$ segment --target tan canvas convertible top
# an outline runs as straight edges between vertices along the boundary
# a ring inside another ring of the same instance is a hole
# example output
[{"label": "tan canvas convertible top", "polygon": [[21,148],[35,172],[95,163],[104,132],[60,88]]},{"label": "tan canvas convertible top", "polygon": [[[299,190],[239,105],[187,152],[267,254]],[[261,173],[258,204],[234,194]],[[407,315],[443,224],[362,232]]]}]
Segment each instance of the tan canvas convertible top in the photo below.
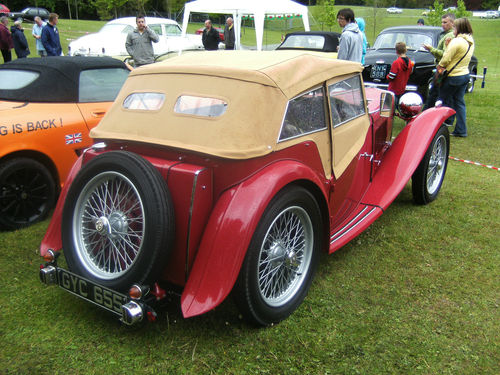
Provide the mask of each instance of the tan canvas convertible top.
[{"label": "tan canvas convertible top", "polygon": [[[261,156],[271,152],[275,149],[281,125],[288,100],[314,87],[333,77],[357,73],[363,69],[360,64],[336,60],[309,52],[295,51],[271,51],[267,52],[245,51],[213,51],[186,54],[158,63],[136,69],[131,73],[111,109],[98,126],[91,131],[91,137],[99,139],[114,139],[144,142],[191,150],[218,156],[239,159]],[[225,112],[219,116],[209,117],[175,113],[174,108],[179,96],[189,96],[215,98],[227,103]],[[162,93],[166,99],[159,110],[126,109],[122,106],[124,101],[131,93]]]}]

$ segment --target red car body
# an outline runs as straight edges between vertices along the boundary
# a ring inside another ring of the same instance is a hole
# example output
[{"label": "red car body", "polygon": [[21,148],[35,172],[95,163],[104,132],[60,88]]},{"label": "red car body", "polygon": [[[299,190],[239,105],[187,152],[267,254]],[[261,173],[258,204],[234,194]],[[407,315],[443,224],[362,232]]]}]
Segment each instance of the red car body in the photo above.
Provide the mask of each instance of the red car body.
[{"label": "red car body", "polygon": [[9,8],[7,8],[4,4],[0,4],[0,15],[4,16],[8,16],[10,12]]},{"label": "red car body", "polygon": [[[211,154],[206,148],[184,149],[172,141],[176,146],[151,146],[144,137],[133,143],[114,132],[109,138],[106,131],[93,133],[100,140],[104,140],[107,145],[92,148],[82,155],[73,168],[64,187],[51,223],[41,245],[41,255],[49,258],[46,268],[55,265],[51,255],[64,247],[61,237],[64,203],[73,182],[85,165],[107,153],[124,151],[140,155],[158,171],[169,188],[175,214],[175,233],[171,255],[159,278],[182,288],[181,306],[184,317],[190,317],[205,313],[220,304],[230,293],[242,283],[242,273],[249,263],[248,254],[262,221],[279,196],[291,188],[307,192],[317,203],[320,214],[320,238],[318,248],[329,253],[336,251],[361,233],[380,216],[421,166],[436,138],[443,130],[443,121],[454,112],[447,108],[434,108],[414,117],[395,139],[391,140],[394,109],[394,96],[389,92],[373,88],[360,89],[368,105],[361,111],[365,114],[351,123],[370,121],[353,157],[347,161],[341,170],[338,163],[331,174],[325,173],[324,145],[315,141],[315,137],[328,136],[330,131],[343,137],[338,131],[344,129],[342,124],[308,136],[293,136],[270,152],[264,150],[260,156],[241,158],[235,149],[229,158]],[[346,68],[351,78],[360,80],[361,68],[354,64],[293,52],[273,52],[274,59],[266,67],[282,64],[286,73],[295,74],[293,60],[319,65],[316,71],[326,74],[322,65],[331,66],[342,79]],[[269,306],[262,307],[263,313],[250,314],[250,320],[258,324],[267,325],[285,318],[298,306],[285,302],[276,316]],[[181,60],[150,69],[156,71],[185,71]],[[133,94],[135,85],[129,77],[130,85],[125,87],[114,106],[119,107],[123,99]],[[209,53],[196,61],[217,65],[231,55],[218,57],[219,62],[213,62]],[[307,93],[302,96],[325,100],[318,90],[313,96]],[[286,108],[297,98],[295,94],[291,94]],[[254,57],[243,52],[239,61]],[[277,129],[283,134],[289,109],[281,128]],[[346,94],[341,100],[348,102],[352,99]],[[336,93],[332,90],[329,95],[332,102]],[[296,298],[299,304],[307,291],[306,286],[304,295]],[[331,79],[318,78],[323,84]],[[299,76],[297,82],[307,85]],[[318,87],[318,82],[313,82],[310,87]],[[220,92],[214,97],[225,97]],[[113,117],[113,108],[107,116]],[[114,313],[120,313],[117,305]],[[292,259],[287,265],[295,264]],[[205,68],[199,67],[206,74]]]}]

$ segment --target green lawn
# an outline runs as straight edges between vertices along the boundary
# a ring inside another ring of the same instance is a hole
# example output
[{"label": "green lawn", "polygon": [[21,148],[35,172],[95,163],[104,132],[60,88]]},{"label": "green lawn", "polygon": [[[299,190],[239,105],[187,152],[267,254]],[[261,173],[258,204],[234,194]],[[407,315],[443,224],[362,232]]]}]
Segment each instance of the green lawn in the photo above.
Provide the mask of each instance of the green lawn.
[{"label": "green lawn", "polygon": [[[1,262],[0,327],[2,374],[335,374],[500,374],[500,258],[499,245],[500,171],[450,160],[446,178],[439,199],[427,206],[414,206],[409,184],[383,216],[362,235],[331,256],[324,255],[308,296],[299,309],[283,323],[266,329],[255,329],[242,322],[230,298],[208,315],[183,320],[177,298],[161,309],[159,322],[130,328],[120,324],[115,318],[59,289],[46,287],[38,281],[38,246],[48,225],[46,221],[24,230],[0,233]],[[469,137],[464,139],[451,138],[451,156],[500,167],[500,132],[498,119],[500,98],[499,51],[500,20],[474,20],[472,22],[476,44],[476,53],[481,65],[488,65],[487,85],[466,97],[468,114]],[[60,20],[62,44],[80,35],[100,28],[102,22]],[[418,11],[410,17],[406,9],[401,17],[384,15],[379,21],[380,29],[389,25],[416,23]],[[373,24],[367,9],[365,15],[369,27]]]}]

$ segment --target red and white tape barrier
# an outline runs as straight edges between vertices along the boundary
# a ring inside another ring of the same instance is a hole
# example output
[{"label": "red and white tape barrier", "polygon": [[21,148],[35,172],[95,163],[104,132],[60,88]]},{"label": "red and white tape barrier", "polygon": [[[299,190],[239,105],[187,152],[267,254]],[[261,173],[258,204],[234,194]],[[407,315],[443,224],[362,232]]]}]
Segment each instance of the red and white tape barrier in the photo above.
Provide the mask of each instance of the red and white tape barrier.
[{"label": "red and white tape barrier", "polygon": [[500,171],[500,168],[489,165],[487,165],[476,162],[463,159],[456,158],[451,156],[449,156],[449,159],[457,161],[462,162],[469,164],[471,164],[488,168],[498,171]]}]

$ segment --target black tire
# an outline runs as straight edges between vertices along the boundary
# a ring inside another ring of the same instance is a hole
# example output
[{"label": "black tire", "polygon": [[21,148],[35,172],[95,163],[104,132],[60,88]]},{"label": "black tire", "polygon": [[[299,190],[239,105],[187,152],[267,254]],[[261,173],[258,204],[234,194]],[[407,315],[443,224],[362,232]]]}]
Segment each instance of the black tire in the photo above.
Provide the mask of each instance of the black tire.
[{"label": "black tire", "polygon": [[32,159],[22,157],[8,160],[0,164],[0,226],[5,229],[12,230],[23,228],[33,224],[44,219],[54,206],[57,194],[56,184],[53,177],[48,169],[41,163]]},{"label": "black tire", "polygon": [[99,155],[86,164],[78,174],[70,187],[63,210],[62,225],[62,240],[64,252],[68,267],[71,271],[112,289],[125,292],[134,283],[150,285],[157,280],[164,269],[173,245],[174,233],[174,215],[172,201],[166,184],[158,170],[150,163],[137,154],[123,151],[114,151]]},{"label": "black tire", "polygon": [[449,132],[446,126],[442,125],[437,132],[419,165],[412,177],[412,192],[414,200],[417,204],[427,204],[436,199],[441,188],[446,172],[449,153]]},{"label": "black tire", "polygon": [[261,326],[266,326],[280,321],[288,317],[302,302],[307,294],[317,266],[320,252],[322,237],[322,220],[319,206],[312,194],[304,188],[296,186],[291,186],[283,190],[273,198],[263,215],[253,236],[233,292],[234,297],[240,311],[249,322]]}]

